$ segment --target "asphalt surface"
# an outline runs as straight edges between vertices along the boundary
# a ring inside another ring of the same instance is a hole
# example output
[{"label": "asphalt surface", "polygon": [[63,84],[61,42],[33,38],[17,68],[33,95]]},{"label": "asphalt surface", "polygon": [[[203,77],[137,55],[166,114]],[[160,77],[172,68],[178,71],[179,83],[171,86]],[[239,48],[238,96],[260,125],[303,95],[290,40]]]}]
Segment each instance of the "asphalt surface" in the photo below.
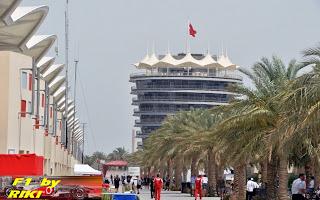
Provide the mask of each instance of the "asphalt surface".
[{"label": "asphalt surface", "polygon": [[[174,191],[162,191],[161,196],[161,200],[194,200],[194,197],[191,197],[190,194],[181,194],[180,192]],[[151,200],[150,191],[146,190],[142,190],[140,195],[139,196],[140,200]],[[201,199],[206,200],[220,200],[220,198],[216,197],[204,197]]]}]

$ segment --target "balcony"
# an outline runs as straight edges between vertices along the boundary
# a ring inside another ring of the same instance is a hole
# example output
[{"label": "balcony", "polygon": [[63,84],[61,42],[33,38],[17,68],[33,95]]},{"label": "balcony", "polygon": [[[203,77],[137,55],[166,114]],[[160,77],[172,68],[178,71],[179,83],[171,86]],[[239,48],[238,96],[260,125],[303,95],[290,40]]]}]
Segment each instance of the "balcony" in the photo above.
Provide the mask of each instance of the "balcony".
[{"label": "balcony", "polygon": [[167,90],[173,90],[171,91],[178,90],[193,90],[214,91],[227,91],[227,86],[211,86],[193,85],[195,86],[189,85],[182,85],[174,84],[166,85],[162,85],[158,84],[160,85],[155,85],[141,86],[137,89],[137,87],[131,87],[131,89],[132,93],[136,93],[138,89],[139,90],[149,90],[153,91],[162,90],[160,91]]},{"label": "balcony", "polygon": [[[173,114],[179,111],[178,109],[147,109],[147,110],[145,109],[141,110],[137,109],[133,114],[133,116],[150,115],[164,115]],[[182,110],[184,109],[179,109]]]},{"label": "balcony", "polygon": [[201,77],[216,78],[220,78],[235,79],[241,81],[242,81],[243,78],[237,73],[234,71],[222,70],[214,73],[200,72],[163,72],[155,71],[157,72],[151,71],[150,71],[147,73],[142,72],[138,73],[134,73],[130,75],[130,78],[135,79],[133,78],[152,77],[182,77],[180,76],[189,77]]},{"label": "balcony", "polygon": [[160,120],[154,119],[144,119],[142,122],[140,119],[136,119],[138,120],[135,120],[135,125],[136,127],[149,126],[155,126],[157,127],[161,125],[162,121],[163,120],[158,119]]},{"label": "balcony", "polygon": [[139,97],[139,100],[137,97],[133,97],[132,101],[134,102],[132,103],[138,103],[144,101],[149,101],[153,102],[162,101],[166,101],[171,102],[169,101],[188,102],[218,102],[227,103],[228,100],[225,98],[215,98],[203,97],[199,96],[197,97]]}]

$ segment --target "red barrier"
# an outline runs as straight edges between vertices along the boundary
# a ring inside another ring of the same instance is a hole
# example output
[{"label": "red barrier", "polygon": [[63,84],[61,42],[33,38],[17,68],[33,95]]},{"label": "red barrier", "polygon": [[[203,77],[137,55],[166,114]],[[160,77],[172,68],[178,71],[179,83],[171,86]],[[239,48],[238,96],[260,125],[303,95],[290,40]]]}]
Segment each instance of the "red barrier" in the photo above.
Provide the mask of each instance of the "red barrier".
[{"label": "red barrier", "polygon": [[0,154],[0,176],[15,176],[13,177],[20,176],[43,176],[43,170],[44,160],[43,156],[38,156],[35,154]]}]

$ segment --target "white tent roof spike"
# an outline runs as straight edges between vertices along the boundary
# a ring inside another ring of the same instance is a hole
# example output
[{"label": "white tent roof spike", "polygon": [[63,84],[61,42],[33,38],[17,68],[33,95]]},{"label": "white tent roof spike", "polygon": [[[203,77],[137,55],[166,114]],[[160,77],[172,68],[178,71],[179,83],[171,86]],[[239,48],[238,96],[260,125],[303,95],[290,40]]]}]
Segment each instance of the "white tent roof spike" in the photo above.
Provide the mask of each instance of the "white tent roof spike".
[{"label": "white tent roof spike", "polygon": [[210,67],[208,68],[218,67],[222,67],[217,61],[212,58],[212,55],[210,55],[209,50],[208,52],[204,58],[200,60],[200,64],[204,67]]},{"label": "white tent roof spike", "polygon": [[190,66],[195,67],[193,66],[201,67],[201,65],[200,61],[195,59],[191,54],[192,53],[187,53],[180,61],[179,59],[177,66],[184,67],[188,67]]},{"label": "white tent roof spike", "polygon": [[150,68],[151,67],[148,62],[148,61],[150,58],[148,52],[145,57],[138,63],[135,64],[135,66],[139,69],[146,68]]},{"label": "white tent roof spike", "polygon": [[174,66],[178,64],[178,60],[176,60],[176,59],[172,57],[171,53],[168,51],[168,52],[158,63],[154,64],[153,68],[154,67],[167,67]]},{"label": "white tent roof spike", "polygon": [[236,67],[236,65],[232,63],[228,57],[224,55],[221,55],[218,60],[218,63],[222,66],[226,68],[229,67]]}]

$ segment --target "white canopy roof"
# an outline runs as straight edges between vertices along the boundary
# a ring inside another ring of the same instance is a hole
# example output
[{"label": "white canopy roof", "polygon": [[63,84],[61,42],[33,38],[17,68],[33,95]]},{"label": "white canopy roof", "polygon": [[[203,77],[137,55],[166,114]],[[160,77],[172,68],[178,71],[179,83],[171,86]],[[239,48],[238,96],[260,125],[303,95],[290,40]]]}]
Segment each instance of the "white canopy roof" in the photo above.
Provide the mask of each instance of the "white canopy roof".
[{"label": "white canopy roof", "polygon": [[149,57],[150,58],[148,54],[140,61],[140,62],[135,64],[135,66],[139,69],[152,67],[148,64]]},{"label": "white canopy roof", "polygon": [[49,84],[48,88],[49,86],[49,91],[50,95],[52,95],[56,92],[58,88],[62,86],[62,85],[65,81],[65,76],[58,76]]},{"label": "white canopy roof", "polygon": [[48,12],[48,6],[39,6],[37,7],[18,7],[13,11],[11,16],[4,17],[5,23],[0,25],[1,31],[2,33],[0,39],[0,50],[10,50],[24,53],[28,48],[26,44],[38,29],[41,24],[46,16]]},{"label": "white canopy roof", "polygon": [[20,3],[23,0],[1,0],[0,3],[0,23],[7,21],[7,18],[9,18],[13,12]]},{"label": "white canopy roof", "polygon": [[217,61],[216,62],[208,52],[205,57],[201,60],[200,61],[200,65],[206,67],[212,68],[217,67],[222,67]]},{"label": "white canopy roof", "polygon": [[[65,98],[63,97],[58,103],[58,107],[60,111],[64,111],[65,107]],[[73,100],[69,99],[68,102],[68,108],[72,103],[73,105]],[[63,102],[62,100],[63,98]],[[60,105],[62,106],[59,106]]]},{"label": "white canopy roof", "polygon": [[134,64],[137,68],[142,69],[142,68],[147,69],[158,67],[201,67],[210,68],[235,67],[236,65],[232,63],[228,57],[228,56],[223,55],[219,57],[218,61],[215,60],[210,53],[207,53],[206,56],[202,57],[202,59],[195,59],[191,53],[187,53],[182,59],[177,59],[173,57],[170,53],[167,53],[163,58],[159,60],[154,53],[151,56],[147,55],[143,58],[141,62]]},{"label": "white canopy roof", "polygon": [[101,171],[96,170],[89,166],[90,165],[84,164],[75,164],[74,167],[74,171],[75,175],[101,175]]},{"label": "white canopy roof", "polygon": [[47,71],[43,74],[43,79],[49,83],[51,83],[56,76],[63,70],[64,66],[64,64],[55,64],[51,66],[50,66]]},{"label": "white canopy roof", "polygon": [[41,74],[42,74],[54,63],[55,59],[54,57],[42,57],[39,61],[37,65],[37,66],[39,69]]},{"label": "white canopy roof", "polygon": [[53,95],[53,98],[55,102],[59,101],[65,94],[66,87],[65,86],[61,86]]},{"label": "white canopy roof", "polygon": [[167,67],[171,65],[175,66],[176,65],[178,64],[178,60],[175,59],[175,57],[174,59],[170,53],[167,53],[160,61],[153,65],[155,66],[152,67]]},{"label": "white canopy roof", "polygon": [[236,65],[232,63],[228,57],[229,56],[221,55],[218,60],[218,63],[224,67],[236,67]]},{"label": "white canopy roof", "polygon": [[38,63],[41,59],[48,51],[54,43],[57,37],[55,36],[57,35],[35,35],[27,42],[26,47],[27,45],[27,49],[24,53],[34,58],[36,63]]}]

